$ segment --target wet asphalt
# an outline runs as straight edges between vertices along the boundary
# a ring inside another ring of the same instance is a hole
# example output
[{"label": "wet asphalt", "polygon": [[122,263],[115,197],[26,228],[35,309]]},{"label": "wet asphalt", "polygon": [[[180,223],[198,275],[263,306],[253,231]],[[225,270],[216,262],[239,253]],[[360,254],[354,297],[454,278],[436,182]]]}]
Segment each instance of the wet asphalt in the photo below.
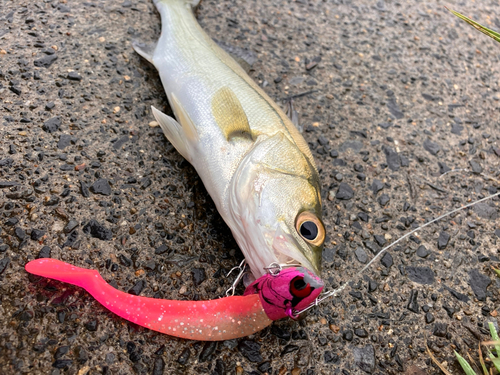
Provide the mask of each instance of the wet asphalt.
[{"label": "wet asphalt", "polygon": [[[302,321],[283,320],[248,338],[215,343],[194,342],[162,335],[131,324],[110,313],[79,288],[27,275],[23,268],[26,261],[45,256],[98,270],[106,280],[125,292],[160,298],[194,300],[218,298],[233,283],[223,275],[242,260],[242,255],[193,168],[173,148],[153,122],[150,105],[171,113],[155,69],[132,51],[131,41],[155,41],[160,31],[159,17],[150,1],[0,1],[0,369],[2,374],[425,374],[439,374],[425,347],[453,373],[460,373],[453,351],[478,359],[477,344],[489,338],[487,322],[497,323],[500,283],[492,268],[499,266],[500,238],[499,199],[494,199],[455,214],[416,233],[394,246],[362,276],[350,280],[379,250],[411,230],[448,211],[500,191],[500,50],[498,45],[449,14],[440,1],[412,3],[389,1],[204,1],[198,12],[199,22],[211,37],[231,46],[249,50],[257,57],[249,74],[282,106],[291,97],[320,171],[327,239],[323,257],[323,277],[331,289],[350,281],[344,293],[314,309]],[[445,3],[493,28],[500,29],[498,3]]]}]

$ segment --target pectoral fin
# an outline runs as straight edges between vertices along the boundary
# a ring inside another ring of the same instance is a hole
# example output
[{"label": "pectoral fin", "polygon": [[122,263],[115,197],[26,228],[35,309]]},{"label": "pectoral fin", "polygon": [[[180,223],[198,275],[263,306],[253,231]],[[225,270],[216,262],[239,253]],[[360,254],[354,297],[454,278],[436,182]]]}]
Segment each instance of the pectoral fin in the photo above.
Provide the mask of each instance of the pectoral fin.
[{"label": "pectoral fin", "polygon": [[235,137],[243,137],[252,139],[252,134],[247,117],[240,102],[232,90],[226,86],[217,91],[212,100],[212,112],[215,120],[228,141]]}]

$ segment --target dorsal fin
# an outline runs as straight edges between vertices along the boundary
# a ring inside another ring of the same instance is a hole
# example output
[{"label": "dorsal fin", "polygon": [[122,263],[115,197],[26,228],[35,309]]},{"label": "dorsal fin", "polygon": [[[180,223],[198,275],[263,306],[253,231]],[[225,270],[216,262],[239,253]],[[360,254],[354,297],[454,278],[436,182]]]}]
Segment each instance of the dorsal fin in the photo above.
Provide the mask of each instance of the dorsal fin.
[{"label": "dorsal fin", "polygon": [[212,100],[212,112],[215,120],[228,141],[235,137],[243,137],[252,139],[251,131],[247,117],[240,102],[232,90],[227,87],[223,87],[216,92]]},{"label": "dorsal fin", "polygon": [[249,49],[245,49],[214,39],[215,43],[229,54],[247,73],[250,71],[253,65],[257,60],[257,56],[254,52]]},{"label": "dorsal fin", "polygon": [[286,104],[286,114],[297,129],[301,134],[303,132],[303,128],[300,124],[299,122],[298,113],[295,109],[293,103],[293,99],[290,99]]}]

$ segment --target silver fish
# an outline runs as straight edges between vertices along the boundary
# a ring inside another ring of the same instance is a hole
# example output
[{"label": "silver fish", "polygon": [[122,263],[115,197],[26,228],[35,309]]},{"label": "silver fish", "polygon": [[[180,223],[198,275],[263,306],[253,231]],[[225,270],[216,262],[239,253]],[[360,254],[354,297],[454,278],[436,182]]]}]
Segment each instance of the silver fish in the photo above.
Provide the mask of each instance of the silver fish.
[{"label": "silver fish", "polygon": [[247,74],[242,67],[204,32],[194,17],[193,9],[200,1],[176,0],[154,0],[162,21],[161,35],[156,45],[147,47],[135,43],[136,51],[155,66],[158,71],[176,120],[153,107],[152,111],[164,134],[182,156],[194,166],[223,218],[231,230],[244,255],[253,275],[257,279],[264,275],[271,264],[302,265],[319,276],[321,269],[321,254],[326,231],[321,219],[321,202],[318,173],[310,149],[302,136],[287,116]]}]

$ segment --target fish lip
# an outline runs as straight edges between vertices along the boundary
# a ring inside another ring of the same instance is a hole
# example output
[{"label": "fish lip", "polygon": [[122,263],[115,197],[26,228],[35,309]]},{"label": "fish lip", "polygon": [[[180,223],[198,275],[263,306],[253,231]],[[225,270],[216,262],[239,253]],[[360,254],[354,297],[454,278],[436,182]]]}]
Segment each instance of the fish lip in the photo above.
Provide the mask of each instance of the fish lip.
[{"label": "fish lip", "polygon": [[[292,259],[295,263],[299,263],[304,269],[303,273],[306,274],[310,272],[315,275],[321,274],[321,263],[317,264],[307,256],[305,251],[303,251],[304,246],[300,242],[292,232],[288,226],[284,222],[280,225],[277,225],[271,247],[275,254],[277,253],[282,254]],[[276,241],[280,237],[288,244],[284,246]],[[292,246],[294,251],[289,251]],[[300,256],[293,256],[293,253]],[[286,227],[284,229],[282,224]]]}]

